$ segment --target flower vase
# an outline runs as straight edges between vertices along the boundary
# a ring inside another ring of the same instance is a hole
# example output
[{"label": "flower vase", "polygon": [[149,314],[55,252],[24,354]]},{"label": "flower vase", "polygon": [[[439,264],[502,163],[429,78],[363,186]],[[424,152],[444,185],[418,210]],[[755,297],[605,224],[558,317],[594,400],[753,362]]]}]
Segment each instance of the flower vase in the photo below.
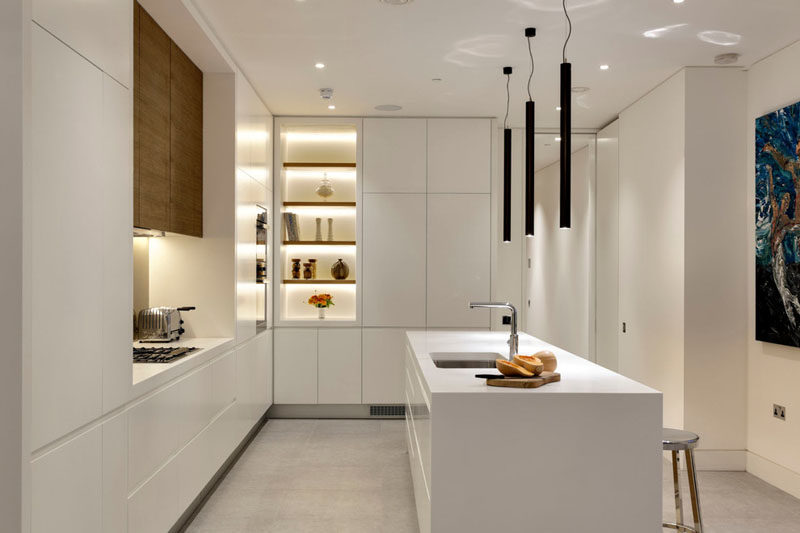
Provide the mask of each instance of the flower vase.
[{"label": "flower vase", "polygon": [[319,242],[320,241],[322,241],[321,219],[321,218],[317,217],[315,220],[316,225],[315,240]]},{"label": "flower vase", "polygon": [[325,315],[326,309],[325,307],[318,307],[318,319],[323,320],[325,319]]}]

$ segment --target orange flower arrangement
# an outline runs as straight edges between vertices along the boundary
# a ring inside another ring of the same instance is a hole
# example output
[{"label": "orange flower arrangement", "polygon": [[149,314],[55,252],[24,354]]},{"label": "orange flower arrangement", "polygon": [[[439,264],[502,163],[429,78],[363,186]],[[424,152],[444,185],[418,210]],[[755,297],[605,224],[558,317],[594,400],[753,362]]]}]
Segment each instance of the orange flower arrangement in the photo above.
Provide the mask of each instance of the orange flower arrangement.
[{"label": "orange flower arrangement", "polygon": [[325,293],[321,294],[314,294],[309,298],[307,303],[315,307],[320,308],[327,308],[334,305],[333,299],[332,295]]}]

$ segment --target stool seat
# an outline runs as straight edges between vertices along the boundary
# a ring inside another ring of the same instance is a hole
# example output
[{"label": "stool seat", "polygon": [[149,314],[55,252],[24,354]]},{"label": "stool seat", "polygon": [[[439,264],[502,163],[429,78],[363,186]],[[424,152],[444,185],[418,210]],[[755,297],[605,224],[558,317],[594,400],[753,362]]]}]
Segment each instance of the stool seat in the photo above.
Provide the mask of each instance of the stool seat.
[{"label": "stool seat", "polygon": [[662,433],[662,441],[663,449],[672,451],[689,450],[696,448],[698,444],[699,438],[697,434],[687,431],[670,428],[663,428]]}]

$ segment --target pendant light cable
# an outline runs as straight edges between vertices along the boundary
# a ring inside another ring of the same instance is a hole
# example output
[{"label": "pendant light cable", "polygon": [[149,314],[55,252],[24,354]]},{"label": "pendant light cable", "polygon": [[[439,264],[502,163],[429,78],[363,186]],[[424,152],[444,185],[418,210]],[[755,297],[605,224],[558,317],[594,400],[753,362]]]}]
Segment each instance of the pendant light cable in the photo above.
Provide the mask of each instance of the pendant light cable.
[{"label": "pendant light cable", "polygon": [[528,79],[527,90],[529,98],[529,101],[532,101],[531,86],[532,79],[534,74],[535,67],[534,58],[532,53],[531,38],[527,36],[527,41],[530,60],[531,65],[531,69],[530,74]]},{"label": "pendant light cable", "polygon": [[508,129],[507,122],[509,113],[510,101],[510,91],[509,87],[510,83],[510,67],[506,67],[509,69],[509,72],[505,73],[507,77],[506,89],[507,95],[507,100],[506,111],[504,121],[504,129]]},{"label": "pendant light cable", "polygon": [[572,29],[572,25],[571,20],[568,14],[566,4],[566,0],[562,0],[562,6],[568,25],[568,33],[565,40],[562,50],[562,62],[567,63],[566,56],[566,52],[567,44],[571,37]]}]

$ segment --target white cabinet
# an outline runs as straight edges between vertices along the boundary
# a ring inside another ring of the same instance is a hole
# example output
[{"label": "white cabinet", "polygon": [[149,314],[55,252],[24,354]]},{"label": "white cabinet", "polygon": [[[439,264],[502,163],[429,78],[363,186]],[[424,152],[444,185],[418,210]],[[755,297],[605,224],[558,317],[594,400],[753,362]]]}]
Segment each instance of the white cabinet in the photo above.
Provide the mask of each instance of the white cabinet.
[{"label": "white cabinet", "polygon": [[102,425],[102,531],[107,532],[113,531],[123,533],[127,530],[127,506],[128,488],[127,481],[128,441],[128,425],[127,412],[123,412],[106,421]]},{"label": "white cabinet", "polygon": [[101,533],[102,529],[102,495],[101,452],[102,440],[101,429],[99,426],[74,438],[33,461],[31,465],[31,533]]},{"label": "white cabinet", "polygon": [[[31,275],[32,403],[31,448],[36,449],[99,416],[101,412],[103,357],[101,331],[103,323],[103,226],[105,222],[98,194],[103,188],[101,157],[103,138],[103,73],[36,25],[32,25],[32,70],[31,195]],[[125,315],[130,322],[130,308]]]},{"label": "white cabinet", "polygon": [[317,330],[312,328],[279,328],[274,331],[274,400],[276,404],[317,404]]},{"label": "white cabinet", "polygon": [[253,337],[256,333],[256,323],[258,316],[258,290],[263,291],[263,286],[256,283],[256,220],[258,211],[256,205],[266,205],[267,192],[263,185],[242,171],[236,170],[236,254],[237,276],[236,290],[237,296],[237,318],[236,339],[238,344]]},{"label": "white cabinet", "polygon": [[487,310],[469,310],[469,301],[486,300],[490,297],[490,194],[439,194],[428,196],[427,283],[427,327],[464,327],[489,328],[490,318]]},{"label": "white cabinet", "polygon": [[363,143],[364,157],[364,192],[404,193],[426,193],[426,157],[427,143],[426,120],[414,118],[365,118],[364,123],[364,139]]},{"label": "white cabinet", "polygon": [[169,462],[144,484],[131,495],[128,501],[128,533],[162,533],[170,530],[180,515],[178,504],[179,490],[178,467],[177,460]]},{"label": "white cabinet", "polygon": [[262,415],[273,403],[273,330],[266,330],[264,335],[257,338],[257,347],[259,358],[258,376],[256,377],[263,389],[259,397],[261,403]]},{"label": "white cabinet", "polygon": [[449,119],[428,119],[427,147],[428,193],[489,193],[491,178],[491,120],[484,119],[447,118]]},{"label": "white cabinet", "polygon": [[133,8],[130,0],[100,0],[88,2],[84,0],[32,0],[32,17],[37,23],[84,57],[127,87],[131,87],[133,30]]},{"label": "white cabinet", "polygon": [[179,412],[180,390],[178,386],[173,385],[135,405],[129,410],[129,436],[128,485],[130,491],[150,475],[177,450],[179,438],[179,429],[177,421],[177,413]]},{"label": "white cabinet", "polygon": [[133,307],[133,295],[132,284],[124,282],[133,278],[131,233],[132,209],[132,164],[133,160],[132,121],[132,103],[131,92],[109,77],[103,75],[103,144],[100,153],[102,157],[101,190],[102,204],[97,208],[102,210],[102,224],[94,231],[102,230],[103,268],[102,292],[103,296],[102,362],[103,382],[103,412],[107,412],[129,401],[132,381],[131,352],[132,333],[131,314]]},{"label": "white cabinet", "polygon": [[383,403],[398,404],[404,402],[403,385],[405,349],[405,329],[364,328],[362,335],[362,402],[366,404],[379,404]]},{"label": "white cabinet", "polygon": [[426,285],[426,194],[364,194],[364,253],[363,284],[364,326],[390,326],[425,327]]},{"label": "white cabinet", "polygon": [[271,188],[270,172],[272,165],[272,116],[243,75],[237,73],[236,81],[236,164],[238,168],[265,186]]},{"label": "white cabinet", "polygon": [[337,329],[330,328],[318,330],[318,404],[361,404],[361,328]]},{"label": "white cabinet", "polygon": [[268,347],[269,339],[268,331],[236,348],[237,380],[237,402],[239,414],[247,432],[259,420],[268,407],[268,395],[271,396],[271,387],[267,386],[267,381],[271,381],[272,366],[271,361],[271,343]]}]

